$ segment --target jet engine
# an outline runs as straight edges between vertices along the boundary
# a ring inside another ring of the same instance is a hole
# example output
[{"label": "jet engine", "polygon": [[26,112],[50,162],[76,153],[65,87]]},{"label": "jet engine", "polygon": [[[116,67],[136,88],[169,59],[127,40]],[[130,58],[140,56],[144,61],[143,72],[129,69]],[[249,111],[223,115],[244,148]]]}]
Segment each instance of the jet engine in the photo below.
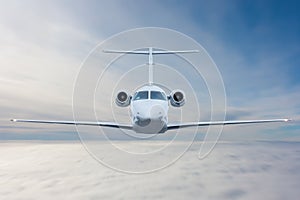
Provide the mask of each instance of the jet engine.
[{"label": "jet engine", "polygon": [[125,107],[130,105],[131,97],[131,96],[126,93],[127,92],[121,91],[117,94],[116,100],[115,101],[117,105],[121,107]]},{"label": "jet engine", "polygon": [[171,105],[175,107],[180,107],[184,105],[185,103],[185,95],[183,91],[179,90],[175,90],[173,91],[172,91],[169,97]]}]

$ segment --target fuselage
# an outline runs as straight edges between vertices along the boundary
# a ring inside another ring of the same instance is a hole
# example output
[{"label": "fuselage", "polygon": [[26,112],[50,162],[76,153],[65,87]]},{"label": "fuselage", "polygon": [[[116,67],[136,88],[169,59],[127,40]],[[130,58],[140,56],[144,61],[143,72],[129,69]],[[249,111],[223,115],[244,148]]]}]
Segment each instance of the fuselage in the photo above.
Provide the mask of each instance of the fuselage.
[{"label": "fuselage", "polygon": [[131,119],[134,131],[138,133],[162,133],[167,130],[168,116],[168,111],[169,107],[168,102],[168,98],[164,90],[157,86],[153,85],[148,85],[142,87],[136,91],[131,100],[130,109]]}]

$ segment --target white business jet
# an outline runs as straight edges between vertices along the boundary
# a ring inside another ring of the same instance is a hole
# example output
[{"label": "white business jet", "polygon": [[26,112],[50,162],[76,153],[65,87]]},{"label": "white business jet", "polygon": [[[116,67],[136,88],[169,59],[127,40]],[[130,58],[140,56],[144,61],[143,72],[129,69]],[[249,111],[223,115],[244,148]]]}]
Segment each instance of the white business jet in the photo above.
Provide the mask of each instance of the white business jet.
[{"label": "white business jet", "polygon": [[133,130],[138,133],[152,134],[163,133],[169,130],[191,127],[200,126],[223,125],[246,124],[281,122],[286,122],[290,119],[275,119],[253,120],[218,121],[196,122],[189,122],[173,124],[168,122],[168,113],[169,105],[176,107],[182,107],[185,103],[185,95],[183,91],[179,90],[173,90],[170,94],[166,94],[163,89],[153,83],[153,55],[162,54],[174,54],[193,53],[197,53],[199,50],[172,51],[155,50],[151,47],[146,50],[125,51],[105,50],[105,53],[135,54],[149,55],[149,80],[148,84],[138,89],[132,96],[124,91],[120,91],[116,96],[115,102],[118,106],[123,107],[130,106],[131,125],[120,124],[112,122],[106,122],[70,121],[33,120],[29,119],[11,119],[11,121],[16,122],[42,123],[51,124],[81,125],[94,126],[98,126]]}]

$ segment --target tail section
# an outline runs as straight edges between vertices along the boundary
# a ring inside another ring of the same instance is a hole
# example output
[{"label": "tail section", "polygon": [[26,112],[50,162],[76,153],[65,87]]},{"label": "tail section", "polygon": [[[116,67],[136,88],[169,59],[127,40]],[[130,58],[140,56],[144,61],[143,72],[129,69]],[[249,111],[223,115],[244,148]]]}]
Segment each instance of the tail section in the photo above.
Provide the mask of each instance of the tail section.
[{"label": "tail section", "polygon": [[161,50],[154,50],[153,47],[149,47],[148,50],[134,50],[130,51],[118,50],[103,50],[104,53],[110,53],[129,54],[137,54],[148,55],[149,74],[149,81],[148,79],[149,85],[153,84],[153,64],[154,66],[153,59],[153,55],[166,54],[178,54],[193,53],[197,53],[200,51],[198,50],[181,50],[177,51]]}]

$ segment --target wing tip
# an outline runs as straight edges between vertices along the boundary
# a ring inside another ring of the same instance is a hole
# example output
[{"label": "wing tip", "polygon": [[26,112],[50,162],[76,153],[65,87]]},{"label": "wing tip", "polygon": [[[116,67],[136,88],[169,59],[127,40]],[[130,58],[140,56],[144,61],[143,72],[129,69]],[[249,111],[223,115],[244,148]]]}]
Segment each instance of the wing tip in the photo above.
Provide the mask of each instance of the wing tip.
[{"label": "wing tip", "polygon": [[17,122],[17,119],[10,119],[11,122]]}]

